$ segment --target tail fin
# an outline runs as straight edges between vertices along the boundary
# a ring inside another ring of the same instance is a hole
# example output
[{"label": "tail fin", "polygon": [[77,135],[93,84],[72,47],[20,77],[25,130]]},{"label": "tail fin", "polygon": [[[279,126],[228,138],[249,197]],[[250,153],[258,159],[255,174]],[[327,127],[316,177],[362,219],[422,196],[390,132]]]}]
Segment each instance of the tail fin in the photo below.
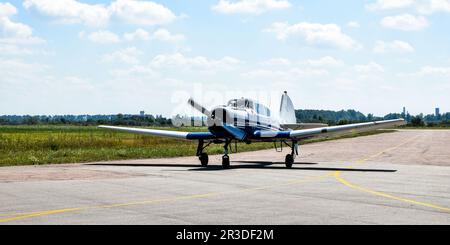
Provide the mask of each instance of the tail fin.
[{"label": "tail fin", "polygon": [[282,96],[280,106],[280,111],[279,115],[280,119],[280,124],[294,124],[296,123],[296,119],[294,106],[286,91],[285,91],[283,95]]}]

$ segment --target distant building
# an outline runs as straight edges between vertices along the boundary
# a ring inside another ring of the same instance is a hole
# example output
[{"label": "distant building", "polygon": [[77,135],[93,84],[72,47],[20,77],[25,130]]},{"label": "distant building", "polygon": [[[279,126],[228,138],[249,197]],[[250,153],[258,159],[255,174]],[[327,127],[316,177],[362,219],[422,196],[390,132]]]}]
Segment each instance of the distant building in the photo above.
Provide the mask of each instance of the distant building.
[{"label": "distant building", "polygon": [[435,116],[438,117],[440,116],[440,108],[436,108],[435,111]]},{"label": "distant building", "polygon": [[402,116],[405,117],[406,117],[406,107],[403,107],[403,111]]},{"label": "distant building", "polygon": [[140,115],[141,117],[145,117],[145,111],[140,111]]}]

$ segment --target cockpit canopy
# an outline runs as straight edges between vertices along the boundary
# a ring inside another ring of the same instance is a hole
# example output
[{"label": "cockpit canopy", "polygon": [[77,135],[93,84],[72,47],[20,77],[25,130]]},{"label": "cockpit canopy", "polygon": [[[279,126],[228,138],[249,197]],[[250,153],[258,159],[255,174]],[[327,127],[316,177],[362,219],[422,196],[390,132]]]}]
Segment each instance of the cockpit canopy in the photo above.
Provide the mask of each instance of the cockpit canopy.
[{"label": "cockpit canopy", "polygon": [[267,116],[270,116],[270,109],[263,105],[259,103],[249,99],[242,98],[240,99],[233,99],[228,102],[227,106],[235,108],[250,109],[254,110],[259,114]]}]

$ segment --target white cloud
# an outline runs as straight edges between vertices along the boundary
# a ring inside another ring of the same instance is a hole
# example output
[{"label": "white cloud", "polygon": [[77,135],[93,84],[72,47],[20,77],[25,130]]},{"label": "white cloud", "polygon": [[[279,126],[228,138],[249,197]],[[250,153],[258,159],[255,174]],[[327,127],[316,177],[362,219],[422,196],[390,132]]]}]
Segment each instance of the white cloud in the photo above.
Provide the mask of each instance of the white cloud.
[{"label": "white cloud", "polygon": [[290,86],[298,83],[306,79],[308,80],[313,79],[322,78],[327,75],[328,75],[328,71],[324,69],[307,68],[295,67],[285,69],[256,69],[245,72],[241,74],[241,77],[247,81],[251,80],[255,81],[259,83],[263,82],[267,82],[268,84],[279,83],[284,83]]},{"label": "white cloud", "polygon": [[357,65],[353,66],[353,69],[357,72],[366,74],[371,73],[382,73],[384,72],[384,68],[379,64],[375,62],[371,62],[365,65]]},{"label": "white cloud", "polygon": [[274,58],[267,60],[260,63],[261,65],[268,66],[287,66],[291,65],[291,61],[287,59],[283,58]]},{"label": "white cloud", "polygon": [[326,56],[319,59],[311,59],[306,61],[306,63],[312,66],[316,66],[320,67],[325,66],[339,66],[343,64],[343,62],[330,56]]},{"label": "white cloud", "polygon": [[176,16],[171,10],[160,4],[149,1],[127,0],[118,0],[114,1],[108,6],[101,4],[90,4],[84,3],[74,0],[25,0],[23,6],[27,9],[34,9],[44,15],[57,18],[64,23],[81,23],[90,26],[98,27],[107,25],[112,18],[119,18],[131,24],[142,25],[160,25],[169,23],[175,20]]},{"label": "white cloud", "polygon": [[220,0],[217,4],[212,7],[212,9],[218,12],[229,14],[239,13],[244,14],[261,14],[268,11],[273,10],[277,10],[290,8],[291,6],[290,2],[286,0],[242,0],[234,1],[224,0]]},{"label": "white cloud", "polygon": [[8,3],[1,3],[0,1],[0,18],[4,17],[8,17],[17,14],[17,10],[12,4]]},{"label": "white cloud", "polygon": [[366,8],[373,11],[380,10],[386,10],[399,9],[411,6],[414,4],[414,0],[377,0],[376,2],[372,3],[366,5]]},{"label": "white cloud", "polygon": [[21,44],[32,44],[41,43],[45,40],[33,36],[33,32],[32,28],[27,25],[20,23],[11,21],[10,17],[18,13],[17,9],[10,3],[0,3],[0,43]]},{"label": "white cloud", "polygon": [[[17,91],[30,89],[29,83],[37,78],[44,80],[45,73],[49,67],[45,65],[37,63],[30,63],[16,58],[10,59],[0,58],[0,97],[7,97],[11,96],[16,97],[17,95]],[[3,106],[7,106],[7,104],[1,103],[0,108],[3,104]],[[11,93],[11,90],[16,91],[16,93]]]},{"label": "white cloud", "polygon": [[422,16],[416,16],[409,14],[403,14],[401,15],[384,17],[381,21],[381,25],[384,27],[388,28],[401,30],[406,31],[416,31],[421,30],[427,27],[429,24],[426,18]]},{"label": "white cloud", "polygon": [[5,55],[31,55],[35,53],[34,51],[26,48],[18,47],[17,45],[11,44],[1,44],[0,42],[0,56]]},{"label": "white cloud", "polygon": [[360,26],[361,25],[357,22],[355,21],[351,21],[347,23],[347,26],[351,28],[359,28]]},{"label": "white cloud", "polygon": [[381,11],[407,9],[407,8],[415,11],[421,14],[427,15],[432,14],[436,12],[450,12],[450,0],[378,0],[374,2],[366,5],[366,9],[373,11]]},{"label": "white cloud", "polygon": [[153,33],[152,38],[153,39],[165,42],[176,43],[185,40],[185,39],[184,35],[178,34],[173,34],[168,31],[168,30],[160,28]]},{"label": "white cloud", "polygon": [[450,12],[450,0],[427,0],[429,1],[421,2],[419,3],[417,7],[419,13],[424,14],[432,14],[436,12]]},{"label": "white cloud", "polygon": [[123,0],[117,0],[110,5],[109,9],[113,14],[129,23],[139,25],[160,25],[167,24],[175,20],[176,16],[171,10],[160,4],[149,1]]},{"label": "white cloud", "polygon": [[450,80],[450,67],[436,66],[424,66],[418,71],[420,72],[415,73],[415,75],[424,76],[429,76],[433,75],[442,76],[446,78],[448,80]]},{"label": "white cloud", "polygon": [[25,0],[22,5],[27,9],[35,8],[39,13],[49,16],[59,18],[61,21],[71,23],[82,23],[91,26],[103,26],[107,24],[110,18],[110,13],[107,8],[103,5],[96,4],[96,5],[82,3],[78,1],[74,0]]},{"label": "white cloud", "polygon": [[302,38],[307,44],[312,45],[333,47],[347,50],[352,49],[357,49],[361,46],[357,42],[347,35],[343,33],[338,25],[334,24],[323,24],[302,22],[297,24],[290,25],[287,23],[277,22],[272,24],[269,28],[264,31],[274,33],[279,40],[285,40],[292,37],[296,36]]},{"label": "white cloud", "polygon": [[408,43],[403,41],[397,40],[390,42],[381,41],[377,41],[373,50],[376,53],[384,54],[385,53],[410,53],[415,51],[415,49]]},{"label": "white cloud", "polygon": [[1,17],[0,20],[0,26],[2,27],[3,31],[3,35],[12,37],[23,38],[27,38],[32,36],[32,29],[28,26],[24,24],[20,23],[13,22],[7,17]]},{"label": "white cloud", "polygon": [[[27,73],[31,73],[35,74],[48,70],[49,67],[45,65],[36,63],[29,63],[25,62],[20,59],[0,59],[0,70],[2,74],[12,74],[15,76],[22,76],[26,74]],[[19,71],[21,72],[16,72]]]},{"label": "white cloud", "polygon": [[124,49],[116,51],[110,54],[107,54],[102,57],[102,62],[113,63],[117,62],[121,62],[129,64],[135,64],[139,63],[139,59],[138,58],[142,53],[142,51],[141,51],[135,47],[129,47]]},{"label": "white cloud", "polygon": [[102,31],[93,32],[87,35],[82,32],[80,33],[80,37],[82,38],[86,37],[89,40],[95,43],[104,44],[118,43],[121,41],[119,36],[114,33],[109,31],[101,30]]},{"label": "white cloud", "polygon": [[129,33],[125,33],[124,35],[124,39],[128,41],[141,41],[139,40],[145,41],[150,40],[151,36],[150,33],[140,28],[135,31],[136,32]]},{"label": "white cloud", "polygon": [[122,69],[114,70],[110,72],[114,77],[118,77],[121,79],[128,80],[132,80],[136,81],[137,78],[144,79],[154,78],[159,77],[159,73],[157,72],[149,66],[139,65],[134,65],[133,67],[126,69]]},{"label": "white cloud", "polygon": [[237,59],[230,57],[225,57],[217,60],[211,59],[201,56],[191,57],[187,57],[180,53],[173,54],[164,54],[158,55],[152,59],[151,64],[152,67],[161,68],[178,67],[182,69],[192,69],[215,70],[225,70],[232,69],[242,62]]},{"label": "white cloud", "polygon": [[106,43],[118,43],[124,41],[130,41],[128,42],[137,41],[144,41],[155,40],[170,43],[177,43],[185,40],[185,36],[180,34],[173,34],[167,30],[162,28],[158,29],[153,33],[152,33],[140,28],[135,31],[128,33],[124,33],[122,37],[110,31],[103,30],[87,34],[84,31],[80,32],[79,36],[82,40],[86,38],[91,41],[97,43],[105,44]]},{"label": "white cloud", "polygon": [[124,35],[124,39],[128,41],[136,41],[143,40],[141,41],[155,40],[172,43],[176,43],[185,40],[185,36],[180,34],[173,34],[169,31],[163,28],[161,28],[152,33],[152,34],[142,29],[138,29],[134,32],[132,33],[125,33]]}]

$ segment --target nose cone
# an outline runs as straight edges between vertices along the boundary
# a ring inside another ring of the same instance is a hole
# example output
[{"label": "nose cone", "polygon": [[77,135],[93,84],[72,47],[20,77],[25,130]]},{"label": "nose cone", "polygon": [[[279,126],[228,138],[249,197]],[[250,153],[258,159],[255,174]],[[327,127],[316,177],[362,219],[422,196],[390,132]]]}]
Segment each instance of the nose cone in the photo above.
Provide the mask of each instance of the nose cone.
[{"label": "nose cone", "polygon": [[208,125],[211,126],[221,126],[225,123],[227,122],[228,116],[229,114],[226,107],[222,106],[219,106],[214,108],[213,107],[210,118],[208,120]]}]

